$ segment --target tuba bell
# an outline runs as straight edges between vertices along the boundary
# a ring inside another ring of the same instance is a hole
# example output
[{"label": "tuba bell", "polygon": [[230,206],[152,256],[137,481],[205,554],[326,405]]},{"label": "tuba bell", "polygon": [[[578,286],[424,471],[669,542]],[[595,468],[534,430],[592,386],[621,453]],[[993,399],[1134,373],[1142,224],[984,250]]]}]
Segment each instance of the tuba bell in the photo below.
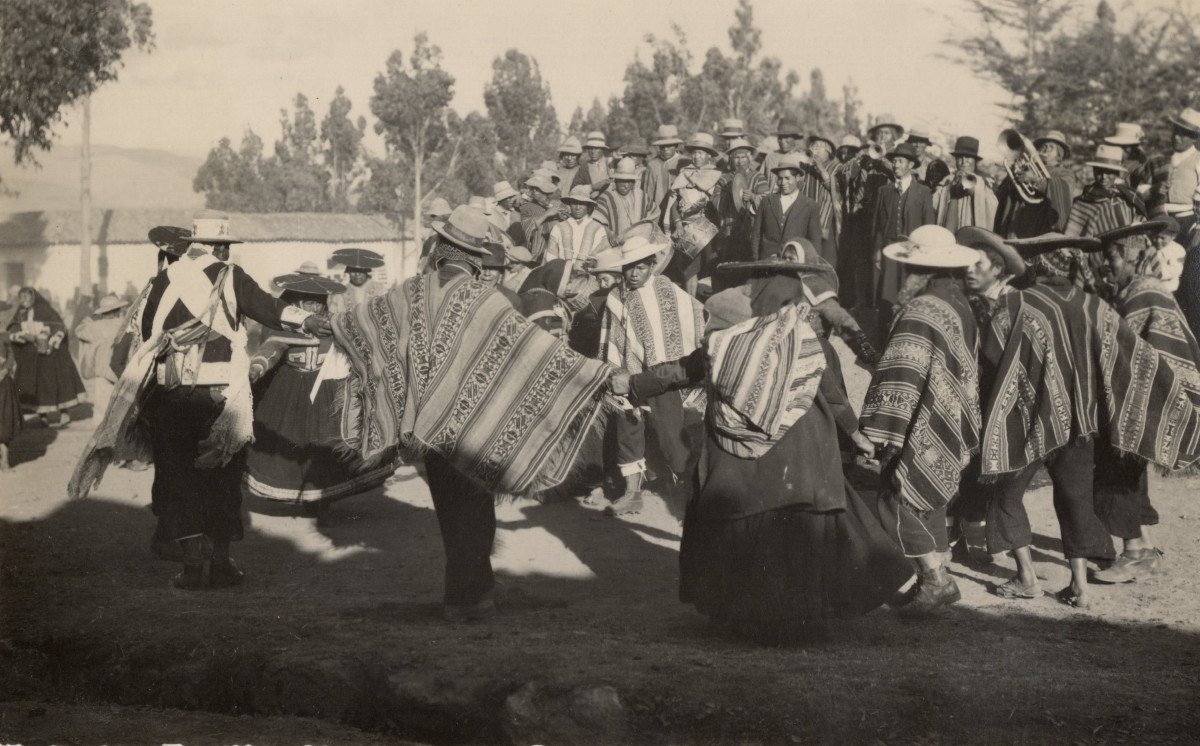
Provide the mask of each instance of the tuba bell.
[{"label": "tuba bell", "polygon": [[1001,154],[1003,164],[1013,184],[1022,200],[1030,204],[1041,203],[1045,198],[1040,185],[1049,180],[1050,174],[1032,142],[1016,130],[1011,128],[1001,131],[997,141],[997,148]]}]

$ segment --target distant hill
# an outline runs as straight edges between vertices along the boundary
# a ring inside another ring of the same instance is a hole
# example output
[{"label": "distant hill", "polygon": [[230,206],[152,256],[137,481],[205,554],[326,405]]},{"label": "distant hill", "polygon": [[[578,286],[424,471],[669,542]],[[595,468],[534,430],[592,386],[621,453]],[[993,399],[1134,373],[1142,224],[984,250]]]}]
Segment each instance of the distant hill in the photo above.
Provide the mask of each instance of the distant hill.
[{"label": "distant hill", "polygon": [[[192,180],[203,159],[159,150],[127,148],[103,145],[93,145],[92,196],[95,208],[179,208],[194,209],[203,207],[203,195],[192,192]],[[13,165],[11,147],[0,146],[0,187],[17,192],[17,197],[0,195],[0,212],[77,209],[79,204],[80,147],[58,144],[50,153],[38,153],[39,168],[19,168]]]}]

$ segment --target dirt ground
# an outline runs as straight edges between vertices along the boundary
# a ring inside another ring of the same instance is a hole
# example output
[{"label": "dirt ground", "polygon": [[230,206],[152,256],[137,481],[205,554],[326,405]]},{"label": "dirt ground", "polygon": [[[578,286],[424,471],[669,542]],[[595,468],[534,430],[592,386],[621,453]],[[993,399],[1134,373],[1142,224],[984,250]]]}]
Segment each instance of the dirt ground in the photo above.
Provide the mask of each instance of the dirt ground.
[{"label": "dirt ground", "polygon": [[[425,482],[411,467],[402,468],[384,489],[342,501],[319,519],[247,500],[247,537],[234,551],[248,578],[241,588],[197,593],[167,587],[178,566],[152,559],[147,549],[153,526],[148,504],[152,472],[110,471],[93,497],[72,503],[65,498],[65,482],[94,422],[86,419],[63,430],[29,429],[14,450],[16,469],[0,476],[0,668],[0,743],[512,743],[913,743],[1111,743],[1194,742],[1200,717],[1200,478],[1152,478],[1152,496],[1163,518],[1155,538],[1166,553],[1166,573],[1128,586],[1092,586],[1093,608],[1075,611],[1047,597],[1026,601],[1000,600],[987,589],[1013,572],[1010,557],[982,568],[952,567],[964,600],[936,619],[912,621],[885,610],[834,625],[822,638],[787,648],[765,648],[710,632],[703,617],[677,600],[678,507],[652,497],[647,511],[630,521],[612,520],[570,498],[544,504],[522,501],[501,505],[494,562],[508,593],[500,614],[488,623],[451,626],[440,619],[443,553]],[[1047,595],[1068,583],[1047,486],[1027,496],[1035,529],[1035,553]],[[852,392],[864,388],[864,373],[846,366]]]}]

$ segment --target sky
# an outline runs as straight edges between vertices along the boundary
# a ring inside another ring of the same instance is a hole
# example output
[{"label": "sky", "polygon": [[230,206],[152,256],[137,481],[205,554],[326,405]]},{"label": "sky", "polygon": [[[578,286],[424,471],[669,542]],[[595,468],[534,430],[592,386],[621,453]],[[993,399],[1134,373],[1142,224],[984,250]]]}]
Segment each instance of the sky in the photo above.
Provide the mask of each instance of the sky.
[{"label": "sky", "polygon": [[[106,85],[92,99],[92,143],[161,149],[201,157],[224,135],[238,141],[246,128],[253,128],[269,146],[279,135],[279,111],[302,91],[320,118],[338,85],[344,86],[357,114],[367,115],[372,82],[393,49],[411,53],[413,34],[423,30],[443,51],[443,67],[457,78],[453,107],[461,113],[484,108],[482,93],[494,58],[514,47],[537,58],[561,120],[566,121],[575,107],[622,92],[624,68],[644,46],[645,34],[669,35],[671,21],[680,24],[696,57],[715,44],[726,50],[736,0],[471,1],[457,0],[148,0],[153,8],[156,47],[149,55],[130,50],[118,81]],[[829,94],[839,96],[843,82],[854,81],[867,113],[891,113],[905,126],[917,125],[943,135],[972,134],[988,145],[1003,126],[1002,91],[942,57],[944,37],[967,25],[968,17],[955,0],[755,0],[755,20],[763,32],[763,50],[799,73],[806,88],[810,68],[821,67]],[[71,112],[59,142],[78,145],[77,114]],[[372,136],[367,145],[379,148],[379,139]]]}]

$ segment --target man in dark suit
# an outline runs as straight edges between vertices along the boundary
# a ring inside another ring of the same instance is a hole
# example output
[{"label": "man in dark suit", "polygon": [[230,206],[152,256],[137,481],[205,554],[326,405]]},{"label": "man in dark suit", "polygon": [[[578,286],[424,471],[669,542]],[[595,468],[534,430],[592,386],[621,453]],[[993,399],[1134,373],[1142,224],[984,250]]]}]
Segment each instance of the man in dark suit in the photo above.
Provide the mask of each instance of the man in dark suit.
[{"label": "man in dark suit", "polygon": [[778,255],[787,242],[801,238],[805,238],[819,246],[822,238],[819,207],[816,201],[799,193],[799,179],[803,163],[802,156],[796,153],[787,153],[780,156],[772,170],[779,187],[778,193],[770,194],[761,200],[751,233],[751,254],[756,260]]},{"label": "man in dark suit", "polygon": [[898,146],[887,157],[894,168],[894,179],[881,188],[872,230],[877,284],[877,300],[895,306],[901,282],[900,266],[895,262],[882,262],[882,248],[910,235],[912,231],[923,225],[937,224],[931,189],[916,177],[915,169],[920,165],[920,159],[914,147],[906,143]]}]

